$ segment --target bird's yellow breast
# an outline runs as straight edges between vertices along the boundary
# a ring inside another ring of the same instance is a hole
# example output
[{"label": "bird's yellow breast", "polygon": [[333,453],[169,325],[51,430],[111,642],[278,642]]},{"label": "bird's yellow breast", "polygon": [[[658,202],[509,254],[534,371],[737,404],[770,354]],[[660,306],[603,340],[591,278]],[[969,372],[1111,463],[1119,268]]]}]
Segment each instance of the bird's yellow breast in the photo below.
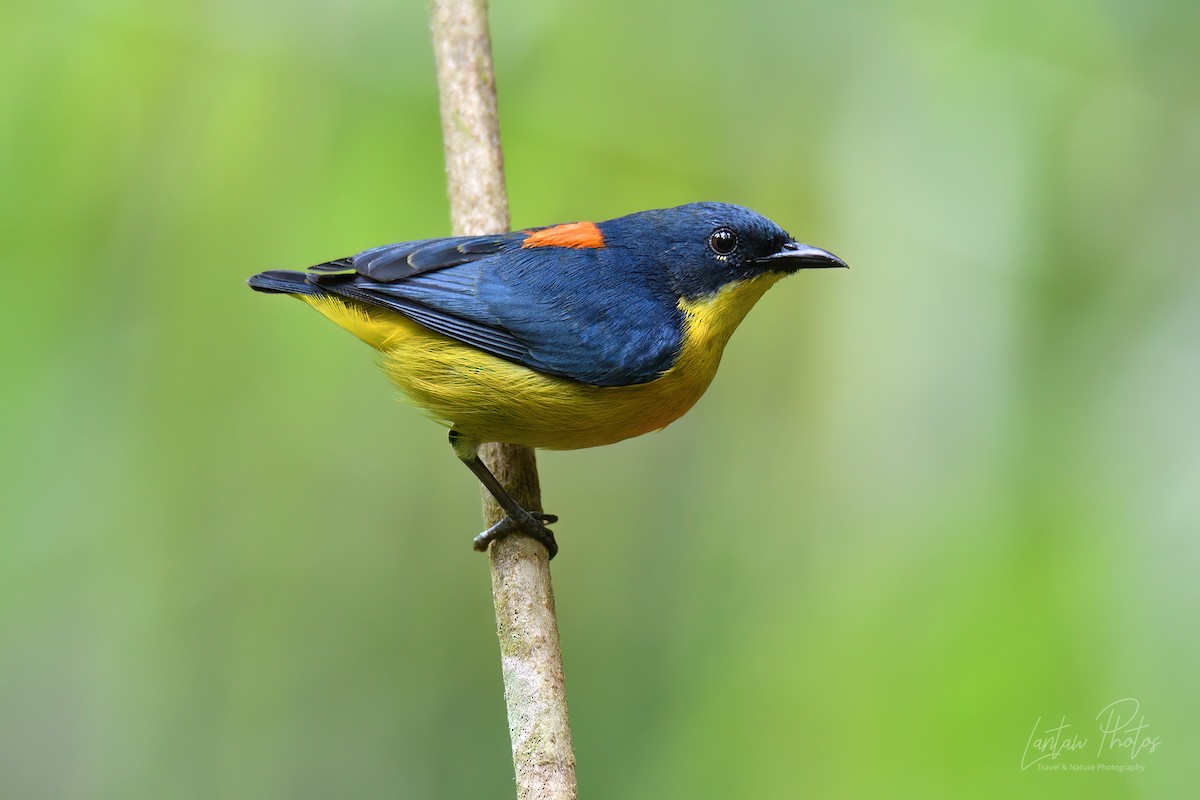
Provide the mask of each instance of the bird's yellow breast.
[{"label": "bird's yellow breast", "polygon": [[665,427],[690,409],[712,381],[726,343],[747,312],[782,274],[766,273],[752,279],[728,285],[711,297],[679,303],[684,315],[684,340],[677,361],[656,380],[631,386],[598,387],[542,373],[483,352],[436,333],[395,312],[328,297],[300,296],[308,304],[379,351],[383,368],[413,402],[467,437],[483,442],[497,441],[553,449],[574,449],[612,443]]}]

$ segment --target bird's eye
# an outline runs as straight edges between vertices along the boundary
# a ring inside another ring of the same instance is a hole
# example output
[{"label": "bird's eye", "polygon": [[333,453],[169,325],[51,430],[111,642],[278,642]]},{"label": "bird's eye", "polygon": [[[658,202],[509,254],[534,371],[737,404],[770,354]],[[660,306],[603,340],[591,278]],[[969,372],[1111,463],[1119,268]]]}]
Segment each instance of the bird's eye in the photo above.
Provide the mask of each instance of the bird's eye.
[{"label": "bird's eye", "polygon": [[713,252],[720,256],[727,256],[733,252],[737,247],[738,241],[736,233],[732,230],[728,228],[722,227],[713,232],[709,238],[709,245]]}]

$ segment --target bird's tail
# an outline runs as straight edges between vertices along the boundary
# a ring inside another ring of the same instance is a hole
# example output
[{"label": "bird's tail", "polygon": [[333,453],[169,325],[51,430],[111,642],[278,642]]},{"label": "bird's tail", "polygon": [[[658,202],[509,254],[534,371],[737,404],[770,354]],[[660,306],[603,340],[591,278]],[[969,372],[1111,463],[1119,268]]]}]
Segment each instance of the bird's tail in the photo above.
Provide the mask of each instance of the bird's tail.
[{"label": "bird's tail", "polygon": [[301,300],[341,327],[345,329],[376,349],[382,349],[396,331],[395,315],[382,314],[380,309],[371,307],[367,304],[329,292],[308,280],[310,273],[294,271],[270,270],[253,276],[246,281],[249,286],[258,292],[288,294]]},{"label": "bird's tail", "polygon": [[309,295],[318,296],[326,294],[323,290],[307,281],[305,272],[278,270],[270,270],[253,276],[247,280],[247,284],[254,290],[266,293],[282,293],[296,295]]}]

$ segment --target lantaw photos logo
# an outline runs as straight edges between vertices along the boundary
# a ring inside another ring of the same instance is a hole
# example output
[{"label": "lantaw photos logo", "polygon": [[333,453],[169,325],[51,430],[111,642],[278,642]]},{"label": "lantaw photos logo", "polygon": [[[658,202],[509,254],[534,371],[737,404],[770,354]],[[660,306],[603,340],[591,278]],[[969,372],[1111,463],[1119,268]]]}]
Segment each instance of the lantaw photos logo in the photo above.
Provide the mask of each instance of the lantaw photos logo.
[{"label": "lantaw photos logo", "polygon": [[1021,770],[1076,772],[1142,772],[1145,768],[1148,754],[1154,753],[1161,745],[1160,737],[1155,735],[1141,710],[1139,701],[1133,698],[1123,698],[1107,705],[1095,716],[1097,726],[1077,729],[1062,715],[1058,721],[1045,721],[1039,715],[1030,732],[1021,761]]}]

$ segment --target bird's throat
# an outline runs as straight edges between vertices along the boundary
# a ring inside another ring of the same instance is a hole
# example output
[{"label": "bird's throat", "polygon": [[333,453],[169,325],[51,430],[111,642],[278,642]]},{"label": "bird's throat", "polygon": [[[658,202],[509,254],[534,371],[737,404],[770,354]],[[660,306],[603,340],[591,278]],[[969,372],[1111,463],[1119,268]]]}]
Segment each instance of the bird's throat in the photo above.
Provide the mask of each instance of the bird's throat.
[{"label": "bird's throat", "polygon": [[753,278],[726,285],[715,294],[697,299],[681,299],[678,306],[685,316],[684,327],[684,343],[677,366],[684,362],[714,360],[711,365],[696,363],[689,364],[687,369],[706,368],[715,372],[724,348],[734,331],[749,311],[768,289],[783,277],[783,273],[769,272]]}]

